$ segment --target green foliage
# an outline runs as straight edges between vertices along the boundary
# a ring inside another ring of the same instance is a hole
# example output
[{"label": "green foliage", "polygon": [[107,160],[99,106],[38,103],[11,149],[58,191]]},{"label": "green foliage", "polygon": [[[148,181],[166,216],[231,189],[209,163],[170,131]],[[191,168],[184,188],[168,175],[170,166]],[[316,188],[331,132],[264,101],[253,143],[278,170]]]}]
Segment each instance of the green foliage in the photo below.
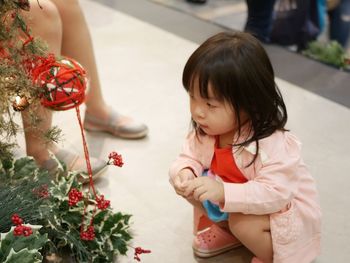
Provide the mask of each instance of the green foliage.
[{"label": "green foliage", "polygon": [[40,190],[41,192],[43,186],[49,187],[50,181],[47,172],[38,173],[38,169],[33,159],[29,158],[22,158],[17,160],[7,160],[0,163],[0,233],[3,232],[8,231],[12,225],[11,216],[16,213],[18,214],[28,222],[36,224],[42,218],[48,215],[50,211],[49,205],[50,203],[48,199],[38,196]]},{"label": "green foliage", "polygon": [[13,233],[14,227],[12,227],[10,231],[6,233],[1,234],[0,249],[0,262],[11,262],[31,263],[42,262],[43,257],[39,251],[41,250],[48,241],[47,234],[42,234],[37,230],[43,227],[27,224],[25,225],[32,228],[33,234],[27,237],[21,236],[15,236]]},{"label": "green foliage", "polygon": [[[83,202],[79,202],[75,207],[68,207],[68,193],[71,188],[78,188],[81,192],[82,187],[77,180],[77,173],[71,173],[64,177],[61,177],[57,183],[56,187],[52,188],[51,195],[55,206],[52,207],[53,215],[60,215],[58,216],[51,216],[48,220],[50,230],[57,240],[58,247],[64,247],[68,245],[78,262],[113,262],[117,254],[126,254],[127,248],[127,243],[131,238],[129,231],[129,223],[130,215],[125,215],[119,212],[114,214],[111,209],[101,210],[97,210],[93,224],[95,228],[95,232],[96,236],[94,240],[90,241],[82,241],[80,238],[80,229],[82,221],[82,216],[84,208]],[[88,207],[86,218],[84,219],[85,226],[89,224],[91,218],[94,211],[94,206]],[[91,196],[85,202],[91,204],[95,203]]]},{"label": "green foliage", "polygon": [[[58,171],[54,174],[49,175],[47,171],[40,170],[31,158],[26,157],[14,161],[0,162],[0,199],[0,232],[9,231],[12,224],[10,216],[14,213],[18,213],[26,223],[36,224],[42,226],[32,238],[37,238],[42,248],[35,245],[31,246],[27,242],[31,237],[13,237],[12,230],[0,238],[0,263],[10,254],[11,249],[14,249],[13,256],[19,262],[42,262],[34,260],[39,254],[59,253],[63,250],[69,250],[78,262],[113,262],[118,254],[125,255],[128,249],[128,241],[132,239],[129,227],[130,215],[126,215],[119,212],[115,213],[110,208],[105,210],[97,210],[95,216],[93,224],[96,236],[93,241],[84,241],[80,239],[80,230],[83,218],[84,208],[84,202],[79,202],[75,207],[68,207],[68,194],[72,187],[82,191],[83,187],[76,178],[81,174],[74,172]],[[89,199],[85,199],[85,203],[89,204],[84,222],[85,227],[89,224],[93,214],[95,201],[90,194]],[[50,198],[38,198],[31,190],[40,187],[43,183],[49,186]],[[17,238],[24,247],[18,250],[19,245],[15,245],[10,238],[12,234],[12,239]],[[24,258],[32,259],[33,261],[25,261]],[[42,243],[45,238],[50,242]]]},{"label": "green foliage", "polygon": [[345,50],[343,48],[338,42],[334,41],[332,41],[328,43],[323,43],[316,41],[312,41],[314,42],[310,42],[307,49],[303,51],[303,54],[312,58],[320,61],[325,63],[333,65],[339,68],[344,68],[349,67],[348,61]]}]

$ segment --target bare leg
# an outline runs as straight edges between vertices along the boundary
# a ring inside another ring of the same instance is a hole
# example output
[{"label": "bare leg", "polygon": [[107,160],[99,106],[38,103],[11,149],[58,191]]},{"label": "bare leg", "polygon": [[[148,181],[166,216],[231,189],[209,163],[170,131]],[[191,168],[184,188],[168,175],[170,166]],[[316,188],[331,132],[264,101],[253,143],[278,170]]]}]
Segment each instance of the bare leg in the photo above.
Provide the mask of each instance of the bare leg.
[{"label": "bare leg", "polygon": [[[42,38],[48,45],[49,51],[57,55],[61,55],[61,49],[63,38],[63,33],[61,15],[56,5],[51,0],[41,0],[40,4],[43,8],[39,8],[37,1],[31,0],[31,9],[29,13],[24,13],[29,27],[32,29],[32,36]],[[30,124],[28,112],[22,112],[23,124],[25,131],[27,154],[34,157],[39,165],[43,165],[46,160],[50,159],[49,150],[55,153],[57,158],[61,158],[60,160],[65,162],[69,170],[73,170],[86,172],[86,166],[85,159],[77,157],[75,154],[67,152],[63,156],[59,157],[60,151],[54,143],[45,144],[45,139],[34,130],[30,130]],[[51,128],[52,120],[52,112],[39,105],[35,112],[42,120],[38,128],[43,132],[45,132]],[[106,167],[106,161],[91,157],[90,159],[93,175],[97,176],[103,172]]]},{"label": "bare leg", "polygon": [[[36,1],[32,0],[31,3],[31,8],[30,13],[24,12],[25,17],[27,18],[27,22],[32,31],[32,34],[45,40],[49,45],[50,51],[56,54],[60,54],[61,48],[62,31],[61,20],[57,9],[50,1],[40,1],[40,3],[44,9],[40,9]],[[26,150],[28,155],[34,157],[39,164],[41,164],[49,158],[49,153],[47,149],[48,145],[46,145],[43,137],[39,135],[37,131],[33,130],[30,130],[30,124],[28,110],[27,110],[22,113],[23,124],[25,131]],[[52,112],[39,105],[35,110],[35,112],[42,120],[38,128],[44,132],[51,128],[52,120]]]},{"label": "bare leg", "polygon": [[90,78],[90,88],[87,95],[86,102],[87,112],[103,119],[108,119],[109,115],[109,110],[103,98],[101,88],[92,42],[90,34],[85,18],[78,1],[76,0],[70,0],[68,5],[65,1],[59,0],[51,0],[57,7],[60,13],[62,19],[63,27],[62,54],[63,55],[74,58],[82,64],[87,71]]},{"label": "bare leg", "polygon": [[57,7],[61,16],[63,26],[62,55],[74,58],[82,64],[87,71],[90,78],[90,88],[87,94],[86,101],[86,108],[89,118],[85,118],[84,124],[84,128],[90,130],[104,131],[123,138],[131,138],[138,139],[144,137],[147,133],[147,126],[141,123],[137,122],[126,116],[113,114],[113,110],[105,103],[102,93],[92,42],[88,26],[78,0],[70,0],[68,5],[65,1],[59,0],[51,0]]},{"label": "bare leg", "polygon": [[231,213],[229,217],[229,227],[231,231],[242,243],[245,246],[252,252],[261,260],[265,263],[272,263],[273,259],[273,255],[272,242],[270,230],[270,220],[268,215],[246,215],[239,213]]}]

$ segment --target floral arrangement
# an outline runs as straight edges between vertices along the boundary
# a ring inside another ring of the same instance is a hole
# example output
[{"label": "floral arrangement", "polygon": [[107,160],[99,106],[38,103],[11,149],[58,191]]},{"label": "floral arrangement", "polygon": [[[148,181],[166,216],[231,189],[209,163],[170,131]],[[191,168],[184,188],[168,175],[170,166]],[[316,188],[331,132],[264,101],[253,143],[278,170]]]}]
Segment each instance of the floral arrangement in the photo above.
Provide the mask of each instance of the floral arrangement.
[{"label": "floral arrangement", "polygon": [[[82,186],[77,179],[81,175],[76,172],[67,172],[62,164],[54,175],[49,175],[47,171],[39,169],[32,158],[25,157],[17,160],[0,162],[0,230],[1,234],[0,245],[0,262],[41,262],[45,257],[47,261],[55,255],[57,259],[65,250],[78,262],[113,262],[119,254],[125,255],[130,245],[128,243],[132,237],[129,225],[130,215],[119,212],[114,213],[109,206],[109,201],[101,197],[98,212],[91,209],[85,212],[87,218],[94,218],[92,226],[81,232],[81,225],[85,207],[85,203],[93,205],[96,201],[93,196],[83,197],[83,191]],[[139,250],[137,256],[140,252],[147,253]]]}]

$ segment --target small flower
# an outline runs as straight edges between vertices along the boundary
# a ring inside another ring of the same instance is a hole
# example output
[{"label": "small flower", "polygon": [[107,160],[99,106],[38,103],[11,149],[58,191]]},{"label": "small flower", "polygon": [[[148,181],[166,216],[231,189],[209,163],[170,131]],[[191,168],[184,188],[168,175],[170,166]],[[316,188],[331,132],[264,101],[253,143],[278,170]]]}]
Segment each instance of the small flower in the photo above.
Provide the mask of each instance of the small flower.
[{"label": "small flower", "polygon": [[105,200],[104,197],[104,195],[100,195],[100,197],[96,197],[97,205],[98,208],[102,210],[103,210],[107,209],[110,205],[110,201],[109,200]]},{"label": "small flower", "polygon": [[109,159],[107,163],[109,165],[113,164],[113,165],[117,166],[122,167],[124,163],[123,164],[122,156],[123,155],[121,155],[116,152],[111,152],[108,157]]},{"label": "small flower", "polygon": [[141,248],[141,247],[138,247],[134,248],[134,259],[138,261],[142,261],[141,260],[139,256],[140,255],[142,254],[151,253],[151,250],[146,250]]},{"label": "small flower", "polygon": [[81,199],[82,201],[83,196],[82,192],[78,191],[76,188],[72,188],[69,193],[68,195],[69,199],[68,202],[69,206],[75,206]]}]

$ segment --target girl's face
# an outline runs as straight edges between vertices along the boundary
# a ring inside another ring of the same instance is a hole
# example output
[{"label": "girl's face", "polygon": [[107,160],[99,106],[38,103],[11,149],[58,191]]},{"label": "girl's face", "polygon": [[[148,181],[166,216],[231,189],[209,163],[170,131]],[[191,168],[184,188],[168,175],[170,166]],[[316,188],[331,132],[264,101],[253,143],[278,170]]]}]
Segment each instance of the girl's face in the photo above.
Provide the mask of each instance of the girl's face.
[{"label": "girl's face", "polygon": [[220,137],[220,145],[223,138],[227,144],[232,144],[233,137],[237,130],[236,123],[236,115],[233,109],[226,101],[222,101],[215,98],[212,91],[212,87],[209,82],[208,91],[209,98],[203,98],[200,94],[198,81],[195,80],[193,90],[189,92],[190,98],[190,107],[192,118],[200,129],[208,135],[214,136],[219,135]]}]

